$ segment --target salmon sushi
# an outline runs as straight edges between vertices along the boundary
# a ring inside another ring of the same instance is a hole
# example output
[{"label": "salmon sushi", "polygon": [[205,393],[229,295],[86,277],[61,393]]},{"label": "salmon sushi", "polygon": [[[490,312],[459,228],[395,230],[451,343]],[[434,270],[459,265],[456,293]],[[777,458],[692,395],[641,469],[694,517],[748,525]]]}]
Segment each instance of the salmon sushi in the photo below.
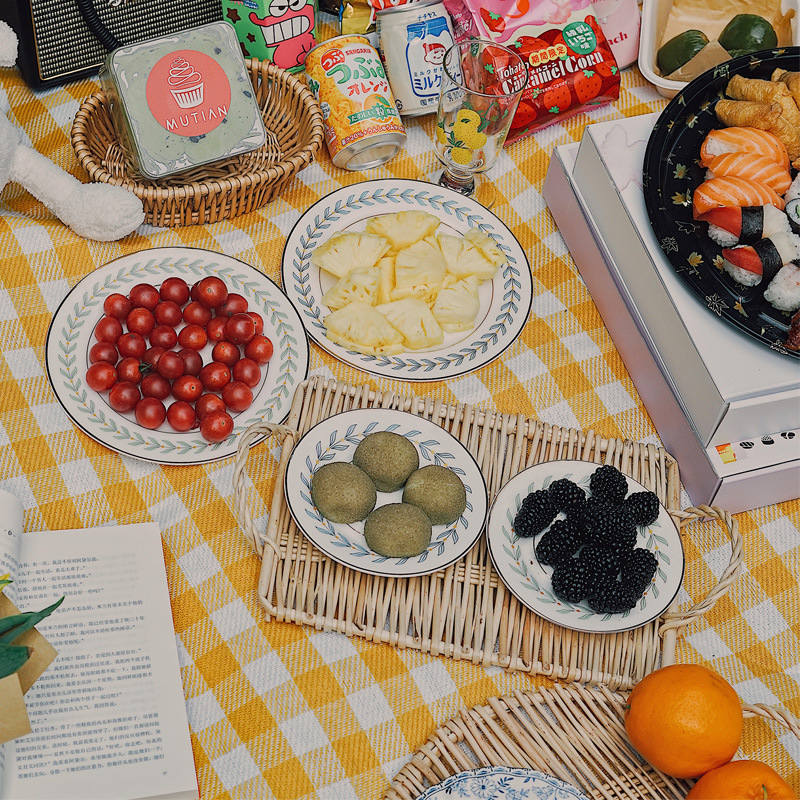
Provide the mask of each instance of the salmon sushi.
[{"label": "salmon sushi", "polygon": [[701,162],[707,169],[715,156],[733,152],[745,152],[768,157],[788,172],[789,166],[789,159],[787,150],[783,142],[771,133],[759,129],[747,127],[730,127],[710,131],[701,147]]},{"label": "salmon sushi", "polygon": [[768,157],[744,152],[735,152],[715,156],[708,165],[708,178],[717,177],[736,177],[754,181],[765,185],[774,190],[777,194],[782,195],[788,190],[792,182],[790,173]]},{"label": "salmon sushi", "polygon": [[717,207],[700,216],[699,221],[709,223],[708,234],[713,241],[722,247],[732,247],[738,244],[749,244],[774,235],[791,231],[790,224],[787,214],[768,204],[763,206],[749,207]]},{"label": "salmon sushi", "polygon": [[730,177],[709,179],[698,186],[693,193],[693,217],[697,219],[712,209],[719,207],[772,205],[781,210],[784,208],[784,201],[775,191],[762,184],[740,178]]}]

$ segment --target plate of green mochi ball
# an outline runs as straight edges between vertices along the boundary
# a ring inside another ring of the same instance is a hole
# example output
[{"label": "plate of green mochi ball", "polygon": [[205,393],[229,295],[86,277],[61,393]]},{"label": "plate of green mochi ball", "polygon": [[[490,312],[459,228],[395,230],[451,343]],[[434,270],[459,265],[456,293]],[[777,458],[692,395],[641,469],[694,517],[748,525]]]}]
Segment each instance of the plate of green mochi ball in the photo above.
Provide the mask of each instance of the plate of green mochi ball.
[{"label": "plate of green mochi ball", "polygon": [[525,606],[551,622],[576,631],[608,633],[630,630],[646,624],[665,612],[679,591],[684,573],[684,555],[679,532],[667,509],[659,502],[657,495],[613,466],[576,460],[547,461],[521,471],[501,488],[492,505],[487,525],[487,540],[491,560],[504,583]]},{"label": "plate of green mochi ball", "polygon": [[389,577],[425,575],[445,568],[463,556],[481,536],[489,505],[485,480],[474,457],[455,437],[433,422],[409,413],[390,409],[361,409],[336,414],[316,424],[297,442],[288,461],[284,479],[284,491],[288,508],[297,526],[318,549],[337,562],[369,574]]}]

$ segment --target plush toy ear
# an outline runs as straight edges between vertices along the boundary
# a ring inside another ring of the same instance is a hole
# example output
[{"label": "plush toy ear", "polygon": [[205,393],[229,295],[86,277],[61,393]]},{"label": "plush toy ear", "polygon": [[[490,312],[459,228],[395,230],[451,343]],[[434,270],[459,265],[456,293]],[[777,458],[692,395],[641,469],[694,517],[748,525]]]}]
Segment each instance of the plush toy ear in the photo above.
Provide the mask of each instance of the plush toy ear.
[{"label": "plush toy ear", "polygon": [[9,25],[0,19],[0,66],[10,67],[15,64],[17,57],[18,40],[16,35]]}]

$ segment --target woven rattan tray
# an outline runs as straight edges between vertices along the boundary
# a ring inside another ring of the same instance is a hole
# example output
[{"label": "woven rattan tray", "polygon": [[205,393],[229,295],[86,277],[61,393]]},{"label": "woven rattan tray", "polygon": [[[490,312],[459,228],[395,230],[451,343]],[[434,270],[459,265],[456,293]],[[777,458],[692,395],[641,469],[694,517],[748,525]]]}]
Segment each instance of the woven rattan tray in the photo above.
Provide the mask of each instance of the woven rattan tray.
[{"label": "woven rattan tray", "polygon": [[105,93],[95,92],[82,103],[72,125],[71,142],[79,162],[92,181],[124,186],[143,201],[146,223],[158,226],[172,227],[210,223],[235,217],[262,207],[280,194],[298,172],[309,164],[321,145],[323,137],[322,114],[318,103],[300,79],[272,64],[254,59],[246,61],[267,133],[267,143],[257,150],[160,181],[150,181],[130,172],[107,106]]},{"label": "woven rattan tray", "polygon": [[[555,685],[551,688],[515,692],[512,696],[490,697],[487,704],[464,710],[438,727],[396,776],[383,800],[414,800],[428,787],[462,771],[497,765],[534,769],[557,777],[577,787],[589,797],[619,800],[683,800],[694,781],[670,778],[643,761],[630,744],[624,729],[624,695],[603,687],[589,688],[579,685]],[[760,717],[800,738],[799,722],[787,713],[767,706],[744,705],[744,717]]]},{"label": "woven rattan tray", "polygon": [[[711,508],[679,510],[679,481],[677,464],[662,448],[549,425],[529,418],[385,392],[314,377],[298,387],[288,419],[283,427],[257,423],[245,432],[239,443],[233,478],[237,519],[247,539],[262,558],[257,594],[268,617],[430,653],[567,681],[606,685],[610,690],[629,689],[645,674],[674,660],[676,635],[726,593],[742,563],[742,542],[736,522],[727,513]],[[716,519],[731,541],[731,559],[721,578],[703,601],[681,613],[674,606],[659,618],[635,630],[612,634],[577,633],[546,621],[519,603],[494,572],[483,536],[464,558],[444,570],[423,577],[392,579],[367,575],[336,563],[317,550],[295,526],[282,495],[283,474],[295,440],[317,422],[336,413],[360,407],[397,408],[429,419],[452,433],[474,455],[486,479],[490,501],[508,479],[530,465],[554,459],[578,459],[614,465],[656,493],[679,525],[705,517]],[[266,536],[255,530],[254,517],[263,515],[263,502],[258,490],[275,477]],[[251,447],[254,441],[272,433],[283,437],[277,472],[266,446]]]}]

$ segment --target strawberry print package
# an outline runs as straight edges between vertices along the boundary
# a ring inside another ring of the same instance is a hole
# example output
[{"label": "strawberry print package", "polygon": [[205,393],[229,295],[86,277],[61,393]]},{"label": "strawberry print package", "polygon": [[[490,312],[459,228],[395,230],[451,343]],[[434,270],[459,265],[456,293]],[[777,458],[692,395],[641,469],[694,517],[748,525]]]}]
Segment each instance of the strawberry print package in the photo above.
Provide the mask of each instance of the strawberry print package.
[{"label": "strawberry print package", "polygon": [[590,0],[443,0],[452,18],[456,41],[472,38],[485,38],[517,51],[528,65],[529,82],[524,91],[507,139],[506,145],[547,126],[618,98],[620,82],[619,70],[609,45],[593,15]]}]

